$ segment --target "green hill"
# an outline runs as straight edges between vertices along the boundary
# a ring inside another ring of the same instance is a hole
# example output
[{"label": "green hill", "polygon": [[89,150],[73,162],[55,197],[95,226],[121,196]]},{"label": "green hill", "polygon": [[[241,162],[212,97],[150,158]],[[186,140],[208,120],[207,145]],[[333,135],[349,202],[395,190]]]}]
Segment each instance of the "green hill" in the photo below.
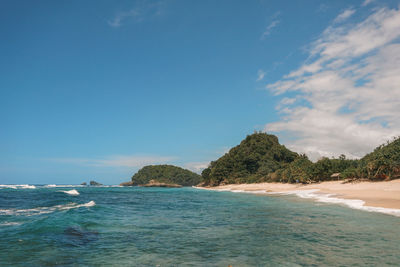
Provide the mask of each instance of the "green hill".
[{"label": "green hill", "polygon": [[141,168],[137,173],[132,176],[132,185],[143,185],[148,184],[152,180],[156,181],[160,183],[171,184],[176,184],[184,186],[190,186],[199,184],[201,181],[201,176],[188,170],[176,166],[170,165],[151,165]]},{"label": "green hill", "polygon": [[255,133],[248,136],[237,146],[233,148],[227,153],[216,161],[211,162],[209,167],[203,170],[202,175],[204,185],[217,185],[222,184],[260,182],[268,180],[268,175],[283,167],[287,164],[295,160],[300,155],[289,150],[285,146],[280,145],[276,136],[263,133]]},{"label": "green hill", "polygon": [[363,157],[360,161],[358,168],[354,169],[353,176],[366,178],[371,179],[389,179],[400,178],[400,136],[392,141],[382,145],[378,147],[372,152]]}]

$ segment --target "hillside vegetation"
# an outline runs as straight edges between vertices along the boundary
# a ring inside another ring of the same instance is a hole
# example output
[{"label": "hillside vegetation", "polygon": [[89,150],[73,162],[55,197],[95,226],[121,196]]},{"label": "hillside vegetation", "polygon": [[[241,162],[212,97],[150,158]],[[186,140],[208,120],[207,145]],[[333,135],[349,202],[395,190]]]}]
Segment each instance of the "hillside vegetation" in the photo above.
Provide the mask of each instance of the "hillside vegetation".
[{"label": "hillside vegetation", "polygon": [[400,137],[394,140],[378,147],[373,152],[368,154],[359,160],[351,159],[347,159],[343,154],[338,158],[323,158],[314,163],[309,160],[306,155],[300,155],[291,151],[284,146],[280,145],[276,136],[263,133],[255,133],[246,137],[242,142],[216,161],[212,161],[208,167],[202,171],[203,185],[208,185],[213,186],[223,184],[265,182],[285,182],[292,183],[296,182],[305,183],[351,178],[357,179],[362,178],[376,180],[400,178]]},{"label": "hillside vegetation", "polygon": [[400,136],[392,141],[382,145],[378,147],[372,152],[363,157],[359,162],[356,168],[346,170],[345,176],[348,177],[364,178],[373,179],[391,179],[400,178]]},{"label": "hillside vegetation", "polygon": [[269,175],[277,170],[282,168],[300,156],[296,153],[291,151],[284,146],[279,144],[278,138],[276,136],[263,133],[255,133],[248,136],[237,146],[233,148],[227,153],[216,161],[212,161],[209,167],[202,171],[203,182],[207,185],[217,185],[222,183],[226,184],[235,183],[258,182],[265,181]]},{"label": "hillside vegetation", "polygon": [[171,184],[176,184],[184,186],[190,186],[199,184],[202,180],[201,176],[188,170],[176,166],[170,165],[151,165],[141,168],[137,173],[132,176],[132,185],[144,185],[148,184],[152,180],[160,183]]}]

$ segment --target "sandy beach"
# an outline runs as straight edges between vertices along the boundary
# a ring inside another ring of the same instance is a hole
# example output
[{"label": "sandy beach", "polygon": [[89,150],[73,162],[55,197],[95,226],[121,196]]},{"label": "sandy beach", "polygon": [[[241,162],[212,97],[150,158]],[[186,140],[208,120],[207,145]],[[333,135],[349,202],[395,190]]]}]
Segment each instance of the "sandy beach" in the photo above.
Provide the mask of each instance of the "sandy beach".
[{"label": "sandy beach", "polygon": [[312,192],[312,195],[308,193],[308,198],[328,196],[332,199],[362,200],[365,203],[360,203],[360,205],[371,207],[374,207],[390,209],[400,209],[400,179],[384,182],[362,182],[344,183],[341,181],[332,181],[306,185],[298,184],[268,183],[246,184],[236,184],[219,186],[205,189],[223,191],[232,191],[237,192],[246,191],[263,194],[284,193],[288,194],[293,193],[299,195],[303,192]]}]

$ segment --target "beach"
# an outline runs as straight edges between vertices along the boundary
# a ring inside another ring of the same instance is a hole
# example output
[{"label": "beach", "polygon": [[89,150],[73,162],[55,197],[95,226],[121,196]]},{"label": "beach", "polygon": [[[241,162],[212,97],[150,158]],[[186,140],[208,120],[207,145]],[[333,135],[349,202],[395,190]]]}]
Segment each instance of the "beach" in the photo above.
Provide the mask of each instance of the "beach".
[{"label": "beach", "polygon": [[[232,184],[206,188],[203,189],[222,191],[244,192],[266,194],[294,194],[308,198],[315,198],[324,202],[338,202],[339,199],[350,200],[355,200],[352,202],[346,202],[349,203],[370,207],[400,210],[400,179],[395,180],[378,182],[363,181],[348,183],[343,183],[343,181],[331,181],[312,184],[304,184],[268,183],[244,184]],[[332,201],[328,201],[330,197]],[[360,201],[357,203],[354,201]]]}]

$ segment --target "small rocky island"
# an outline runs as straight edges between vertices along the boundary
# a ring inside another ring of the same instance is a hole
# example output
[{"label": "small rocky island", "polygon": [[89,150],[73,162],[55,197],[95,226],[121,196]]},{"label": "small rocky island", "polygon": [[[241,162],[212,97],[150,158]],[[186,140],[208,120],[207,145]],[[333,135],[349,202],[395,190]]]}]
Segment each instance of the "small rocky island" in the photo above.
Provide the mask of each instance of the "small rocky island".
[{"label": "small rocky island", "polygon": [[104,184],[102,184],[92,180],[91,182],[90,180],[90,186],[100,186]]},{"label": "small rocky island", "polygon": [[155,187],[164,187],[173,188],[185,186],[191,186],[199,184],[202,180],[201,176],[186,169],[171,165],[151,165],[141,168],[137,173],[132,176],[132,180],[129,182],[121,183],[120,186],[132,186]]}]

